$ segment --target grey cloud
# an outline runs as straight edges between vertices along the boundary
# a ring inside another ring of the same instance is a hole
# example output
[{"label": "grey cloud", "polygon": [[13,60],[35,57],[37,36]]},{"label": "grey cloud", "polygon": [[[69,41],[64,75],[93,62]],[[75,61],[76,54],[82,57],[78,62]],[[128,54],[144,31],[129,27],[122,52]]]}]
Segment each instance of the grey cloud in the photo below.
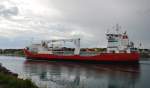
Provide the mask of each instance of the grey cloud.
[{"label": "grey cloud", "polygon": [[[40,39],[48,38],[50,39],[55,37],[66,38],[70,38],[76,36],[82,37],[82,41],[81,42],[84,47],[106,47],[106,43],[107,43],[105,34],[108,28],[109,29],[111,30],[112,26],[118,23],[122,26],[122,30],[127,30],[128,33],[131,40],[132,40],[136,43],[142,42],[143,44],[146,48],[150,48],[150,44],[149,46],[150,40],[149,41],[150,35],[149,36],[150,31],[150,24],[149,26],[150,20],[150,5],[149,7],[150,0],[47,0],[48,2],[44,4],[47,5],[52,5],[53,8],[56,9],[61,12],[62,18],[50,18],[46,16],[40,17],[38,15],[34,14],[34,16],[30,11],[28,14],[27,19],[29,15],[30,16],[28,21],[25,17],[21,20],[8,20],[12,22],[8,24],[9,28],[22,29],[30,29],[25,32],[25,34],[21,33],[25,31],[23,31],[19,32],[17,38],[14,39],[18,42],[23,42],[20,38],[24,39],[28,39],[32,37],[40,37]],[[17,16],[18,16],[19,12],[17,5],[13,7],[7,8],[1,4],[0,9],[0,16],[6,17]],[[78,33],[71,36],[70,33],[78,31],[76,32]],[[37,2],[39,1],[44,3],[45,2],[41,0],[37,0]],[[28,35],[30,36],[25,36]],[[16,45],[17,47],[17,42]]]},{"label": "grey cloud", "polygon": [[92,41],[102,40],[103,42],[98,43],[101,45],[103,45],[105,41],[105,45],[106,43],[105,33],[109,27],[110,30],[111,28],[111,27],[117,23],[118,23],[123,26],[122,29],[123,30],[127,30],[129,34],[130,39],[134,41],[136,43],[142,42],[145,47],[150,47],[148,44],[147,46],[147,42],[150,42],[149,37],[150,39],[150,35],[147,33],[150,33],[150,25],[149,27],[150,19],[150,10],[149,12],[150,6],[149,7],[150,0],[106,0],[60,0],[51,0],[54,6],[61,11],[65,15],[64,22],[72,23],[73,24],[79,25],[84,29],[80,29],[86,32],[88,32],[94,35],[95,36],[93,40],[93,38],[91,38],[91,44],[92,46]]},{"label": "grey cloud", "polygon": [[6,17],[17,16],[19,12],[17,7],[12,7],[8,8],[4,7],[6,6],[0,5],[0,16]]}]

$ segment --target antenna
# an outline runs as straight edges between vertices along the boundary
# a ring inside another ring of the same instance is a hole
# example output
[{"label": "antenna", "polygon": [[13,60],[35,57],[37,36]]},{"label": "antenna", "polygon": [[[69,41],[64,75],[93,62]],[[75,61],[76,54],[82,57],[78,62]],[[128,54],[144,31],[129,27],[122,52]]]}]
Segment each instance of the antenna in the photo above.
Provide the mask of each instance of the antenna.
[{"label": "antenna", "polygon": [[109,29],[108,28],[106,34],[109,33]]},{"label": "antenna", "polygon": [[140,41],[139,46],[139,48],[142,49],[143,47],[142,48],[142,43]]},{"label": "antenna", "polygon": [[119,29],[121,29],[121,25],[120,27],[119,24],[116,24],[116,32],[119,33]]}]

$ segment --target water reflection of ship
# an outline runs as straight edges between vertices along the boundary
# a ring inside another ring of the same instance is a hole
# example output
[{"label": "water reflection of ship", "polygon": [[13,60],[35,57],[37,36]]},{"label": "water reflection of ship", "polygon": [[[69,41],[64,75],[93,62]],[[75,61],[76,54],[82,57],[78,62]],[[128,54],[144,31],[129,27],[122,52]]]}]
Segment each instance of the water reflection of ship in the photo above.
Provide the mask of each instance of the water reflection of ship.
[{"label": "water reflection of ship", "polygon": [[38,76],[40,81],[45,81],[50,83],[48,84],[60,85],[66,87],[76,88],[80,87],[96,88],[134,88],[138,80],[140,73],[140,68],[138,64],[134,65],[118,65],[92,64],[84,64],[78,63],[78,64],[62,62],[61,63],[57,62],[40,62],[30,61],[26,61],[24,65],[24,69],[26,73],[30,75],[32,79],[32,76]]}]

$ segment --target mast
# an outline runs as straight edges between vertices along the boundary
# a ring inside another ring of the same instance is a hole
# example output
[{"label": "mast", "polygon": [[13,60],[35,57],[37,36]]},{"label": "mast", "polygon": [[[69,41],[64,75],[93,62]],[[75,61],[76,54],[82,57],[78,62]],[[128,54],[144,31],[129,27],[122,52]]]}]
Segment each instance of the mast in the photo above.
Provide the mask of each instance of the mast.
[{"label": "mast", "polygon": [[117,34],[119,34],[121,27],[119,24],[115,24],[117,25],[115,26]]}]

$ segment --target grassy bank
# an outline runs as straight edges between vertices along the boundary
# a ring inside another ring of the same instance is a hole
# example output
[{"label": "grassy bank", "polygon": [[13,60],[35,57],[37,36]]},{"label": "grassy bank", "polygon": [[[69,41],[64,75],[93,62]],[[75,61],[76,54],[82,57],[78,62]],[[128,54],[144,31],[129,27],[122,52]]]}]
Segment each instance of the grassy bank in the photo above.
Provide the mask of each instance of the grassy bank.
[{"label": "grassy bank", "polygon": [[17,77],[18,75],[11,72],[5,68],[0,65],[0,88],[38,88],[36,85],[29,80],[27,78],[26,80],[20,79]]},{"label": "grassy bank", "polygon": [[36,88],[38,87],[29,80],[27,78],[26,80],[20,79],[19,79],[16,77],[9,75],[3,74],[5,73],[0,73],[0,88]]}]

